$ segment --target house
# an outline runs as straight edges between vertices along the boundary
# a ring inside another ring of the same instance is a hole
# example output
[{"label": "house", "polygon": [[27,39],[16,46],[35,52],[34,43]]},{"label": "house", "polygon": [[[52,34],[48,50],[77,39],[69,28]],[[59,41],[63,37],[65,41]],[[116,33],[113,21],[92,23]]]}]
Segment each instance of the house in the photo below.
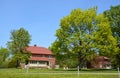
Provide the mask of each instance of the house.
[{"label": "house", "polygon": [[111,63],[109,58],[104,56],[100,56],[96,58],[97,62],[97,68],[98,68],[111,69]]},{"label": "house", "polygon": [[37,46],[38,45],[33,45],[35,46],[30,46],[26,48],[26,50],[31,52],[30,61],[28,65],[30,66],[28,67],[34,67],[47,68],[54,68],[55,66],[55,58],[52,52],[46,48]]},{"label": "house", "polygon": [[94,61],[91,61],[90,68],[94,68],[103,69],[111,69],[111,63],[109,58],[104,56],[99,56],[97,57],[96,57]]}]

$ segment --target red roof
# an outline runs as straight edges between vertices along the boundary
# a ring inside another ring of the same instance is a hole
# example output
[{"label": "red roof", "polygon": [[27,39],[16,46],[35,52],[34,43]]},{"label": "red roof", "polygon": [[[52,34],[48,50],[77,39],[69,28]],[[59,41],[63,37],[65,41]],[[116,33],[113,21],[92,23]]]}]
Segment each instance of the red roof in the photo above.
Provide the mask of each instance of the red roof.
[{"label": "red roof", "polygon": [[46,48],[42,47],[34,46],[30,46],[26,48],[26,50],[31,52],[33,54],[52,54],[52,52]]},{"label": "red roof", "polygon": [[99,56],[98,59],[110,59],[107,57],[103,56]]}]

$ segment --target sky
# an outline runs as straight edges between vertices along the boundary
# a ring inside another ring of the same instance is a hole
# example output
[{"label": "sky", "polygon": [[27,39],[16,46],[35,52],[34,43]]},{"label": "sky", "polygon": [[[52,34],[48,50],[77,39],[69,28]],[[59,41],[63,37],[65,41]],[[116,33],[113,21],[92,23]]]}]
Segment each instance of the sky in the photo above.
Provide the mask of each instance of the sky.
[{"label": "sky", "polygon": [[116,6],[120,4],[120,0],[0,0],[0,46],[3,47],[7,47],[7,42],[10,41],[10,32],[13,30],[17,30],[22,27],[23,28],[27,30],[31,36],[31,40],[32,38],[30,45],[31,46],[35,44],[39,46],[46,47],[46,48],[50,46],[54,41],[56,39],[55,34],[57,29],[59,28],[60,20],[61,19],[66,16],[70,14],[70,12],[74,9],[79,8],[83,10],[91,8],[95,6],[98,6],[97,14],[102,13],[106,10],[109,10],[111,6]]}]

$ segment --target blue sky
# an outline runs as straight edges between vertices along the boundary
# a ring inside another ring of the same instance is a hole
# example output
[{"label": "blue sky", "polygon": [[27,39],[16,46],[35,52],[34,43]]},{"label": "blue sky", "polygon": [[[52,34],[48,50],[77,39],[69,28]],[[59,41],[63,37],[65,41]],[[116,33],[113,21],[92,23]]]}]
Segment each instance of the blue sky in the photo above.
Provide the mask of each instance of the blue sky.
[{"label": "blue sky", "polygon": [[80,8],[83,10],[96,6],[98,6],[98,13],[101,13],[106,10],[110,9],[110,6],[115,6],[119,4],[120,4],[120,0],[0,0],[0,46],[5,47],[6,47],[7,40],[8,41],[10,41],[10,31],[15,29],[15,30],[20,28],[22,27],[29,31],[30,35],[32,36],[32,40],[30,44],[31,45],[37,44],[38,46],[49,47],[54,40],[56,39],[55,35],[56,31],[59,27],[60,19],[69,14],[73,9]]}]

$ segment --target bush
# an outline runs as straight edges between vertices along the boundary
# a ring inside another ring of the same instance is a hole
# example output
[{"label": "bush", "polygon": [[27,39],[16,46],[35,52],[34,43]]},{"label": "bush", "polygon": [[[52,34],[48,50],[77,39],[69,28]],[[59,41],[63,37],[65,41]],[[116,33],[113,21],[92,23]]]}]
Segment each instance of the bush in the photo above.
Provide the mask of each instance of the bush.
[{"label": "bush", "polygon": [[8,63],[7,67],[10,68],[15,68],[16,66],[16,60],[15,59],[11,59]]}]

